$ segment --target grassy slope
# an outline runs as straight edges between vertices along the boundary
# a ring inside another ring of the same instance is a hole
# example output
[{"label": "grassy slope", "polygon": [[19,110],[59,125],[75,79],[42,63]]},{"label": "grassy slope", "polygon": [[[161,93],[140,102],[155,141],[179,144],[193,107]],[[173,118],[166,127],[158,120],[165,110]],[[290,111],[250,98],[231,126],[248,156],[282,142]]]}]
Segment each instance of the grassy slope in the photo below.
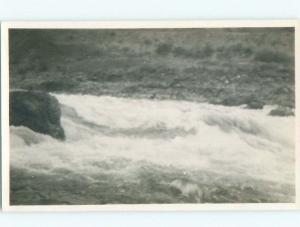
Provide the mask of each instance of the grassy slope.
[{"label": "grassy slope", "polygon": [[15,30],[10,32],[11,41],[10,46],[10,67],[11,73],[10,84],[11,88],[19,88],[60,92],[116,95],[114,96],[178,99],[197,101],[205,101],[227,105],[236,105],[247,104],[251,108],[259,108],[266,104],[274,104],[290,108],[294,108],[294,38],[292,29],[274,28],[255,28],[249,29],[241,28],[239,29],[203,29],[137,30],[66,30],[62,31],[54,30]]}]

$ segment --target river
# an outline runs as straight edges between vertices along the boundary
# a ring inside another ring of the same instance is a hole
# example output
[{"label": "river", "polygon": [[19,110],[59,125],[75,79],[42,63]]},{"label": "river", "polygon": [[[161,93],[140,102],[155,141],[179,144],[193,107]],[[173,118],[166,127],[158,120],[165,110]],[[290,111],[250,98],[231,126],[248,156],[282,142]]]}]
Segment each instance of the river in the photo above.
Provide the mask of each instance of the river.
[{"label": "river", "polygon": [[11,204],[100,204],[119,203],[126,204],[149,203],[216,203],[293,202],[295,197],[294,186],[295,177],[294,128],[294,117],[273,117],[268,115],[269,107],[259,110],[252,110],[241,107],[229,107],[195,102],[122,98],[103,96],[54,94],[61,104],[62,112],[61,122],[66,134],[66,141],[60,141],[32,131],[25,127],[10,127],[11,135]]}]

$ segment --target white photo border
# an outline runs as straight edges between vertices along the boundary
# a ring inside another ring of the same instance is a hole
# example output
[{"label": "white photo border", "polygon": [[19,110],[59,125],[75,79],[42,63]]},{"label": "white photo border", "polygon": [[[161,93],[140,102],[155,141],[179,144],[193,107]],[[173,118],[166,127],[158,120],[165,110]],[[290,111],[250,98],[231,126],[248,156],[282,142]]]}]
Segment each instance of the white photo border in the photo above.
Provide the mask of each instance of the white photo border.
[{"label": "white photo border", "polygon": [[[300,169],[299,165],[300,153],[300,115],[299,111],[300,105],[300,83],[299,79],[300,73],[300,61],[299,57],[300,47],[300,21],[296,20],[186,20],[188,21],[177,20],[167,21],[163,20],[147,21],[140,20],[138,21],[43,21],[27,21],[1,22],[1,133],[2,169],[2,207],[3,211],[11,211],[24,212],[33,211],[37,212],[44,211],[234,211],[247,211],[270,210],[300,210]],[[295,188],[296,194],[295,199],[295,203],[237,203],[215,204],[211,203],[203,204],[137,204],[83,205],[10,205],[9,192],[10,179],[9,172],[9,74],[9,40],[8,33],[9,29],[25,28],[40,29],[133,29],[168,28],[238,28],[241,27],[295,27],[295,94],[296,98],[295,113],[295,182]]]}]

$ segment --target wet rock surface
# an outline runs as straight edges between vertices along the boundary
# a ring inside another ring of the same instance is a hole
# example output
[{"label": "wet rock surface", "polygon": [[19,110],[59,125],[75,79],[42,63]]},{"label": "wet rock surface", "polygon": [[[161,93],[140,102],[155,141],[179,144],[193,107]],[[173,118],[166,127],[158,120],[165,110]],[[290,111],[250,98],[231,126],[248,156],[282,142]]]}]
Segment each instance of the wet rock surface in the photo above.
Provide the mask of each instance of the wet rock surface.
[{"label": "wet rock surface", "polygon": [[9,109],[10,113],[10,120],[9,124],[16,126],[25,126],[29,128],[34,131],[45,134],[49,135],[54,138],[64,140],[65,138],[65,134],[60,122],[61,112],[60,106],[56,98],[44,92],[32,91],[10,91],[10,105]]}]

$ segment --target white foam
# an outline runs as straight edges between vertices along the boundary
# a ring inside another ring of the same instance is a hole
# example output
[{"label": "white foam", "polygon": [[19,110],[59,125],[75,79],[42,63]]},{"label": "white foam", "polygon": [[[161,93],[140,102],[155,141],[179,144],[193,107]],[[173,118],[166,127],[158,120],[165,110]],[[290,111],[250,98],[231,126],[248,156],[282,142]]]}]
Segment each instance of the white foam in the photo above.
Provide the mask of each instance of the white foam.
[{"label": "white foam", "polygon": [[241,177],[248,176],[258,179],[262,179],[286,183],[294,183],[294,117],[272,117],[267,115],[265,110],[249,110],[238,107],[228,107],[179,101],[164,101],[91,96],[87,95],[61,95],[56,95],[60,103],[75,109],[79,117],[90,123],[113,130],[130,129],[135,128],[140,129],[159,127],[163,126],[166,130],[174,128],[181,128],[185,130],[194,130],[195,133],[184,135],[179,134],[171,138],[149,137],[129,136],[125,134],[106,134],[79,121],[75,121],[71,115],[62,115],[62,122],[67,138],[67,142],[60,142],[48,137],[36,144],[27,145],[21,142],[22,136],[13,129],[11,164],[20,167],[50,171],[56,168],[66,168],[72,171],[88,174],[89,172],[96,173],[100,168],[92,163],[103,161],[108,161],[115,158],[124,158],[135,161],[145,161],[161,165],[172,166],[189,170],[201,170],[217,172],[221,174]]}]

